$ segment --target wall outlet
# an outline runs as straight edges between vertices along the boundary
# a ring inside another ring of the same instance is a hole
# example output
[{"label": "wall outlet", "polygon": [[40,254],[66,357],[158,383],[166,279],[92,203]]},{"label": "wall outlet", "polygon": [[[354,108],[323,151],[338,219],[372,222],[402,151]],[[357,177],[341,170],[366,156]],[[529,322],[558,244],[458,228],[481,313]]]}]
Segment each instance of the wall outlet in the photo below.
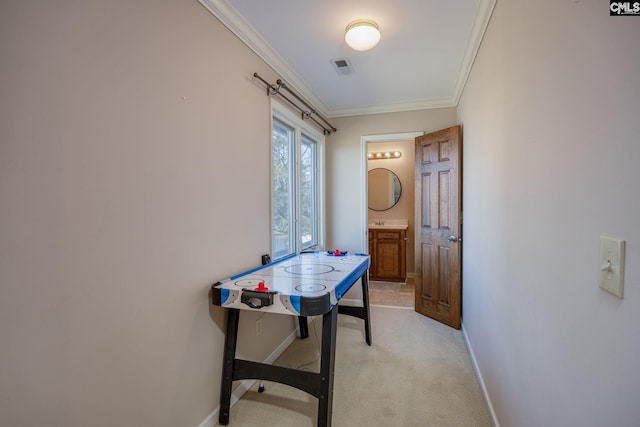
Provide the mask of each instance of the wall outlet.
[{"label": "wall outlet", "polygon": [[259,319],[255,321],[255,333],[256,337],[261,335],[262,333],[262,318]]},{"label": "wall outlet", "polygon": [[625,255],[625,241],[601,236],[600,253],[600,288],[601,288],[622,299],[623,299],[624,281]]}]

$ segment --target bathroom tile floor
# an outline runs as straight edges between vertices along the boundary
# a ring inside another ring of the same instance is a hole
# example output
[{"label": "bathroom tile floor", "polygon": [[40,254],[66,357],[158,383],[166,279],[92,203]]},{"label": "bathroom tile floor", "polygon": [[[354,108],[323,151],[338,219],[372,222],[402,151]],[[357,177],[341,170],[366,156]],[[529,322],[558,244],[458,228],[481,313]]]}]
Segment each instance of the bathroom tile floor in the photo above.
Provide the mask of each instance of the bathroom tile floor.
[{"label": "bathroom tile floor", "polygon": [[[387,282],[389,286],[384,285],[385,282],[369,282],[369,299],[370,305],[388,306],[399,307],[414,308],[414,278],[407,278],[406,284],[402,284],[399,286],[392,286],[391,282]],[[381,283],[381,286],[377,286],[377,283]]]}]

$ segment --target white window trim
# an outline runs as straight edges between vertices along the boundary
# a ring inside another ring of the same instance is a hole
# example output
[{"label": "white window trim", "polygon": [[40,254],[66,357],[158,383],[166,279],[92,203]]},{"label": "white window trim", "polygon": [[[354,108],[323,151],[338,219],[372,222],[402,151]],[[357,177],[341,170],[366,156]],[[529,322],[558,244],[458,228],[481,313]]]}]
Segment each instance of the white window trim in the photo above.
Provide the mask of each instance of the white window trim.
[{"label": "white window trim", "polygon": [[[280,121],[295,129],[296,151],[303,133],[315,141],[316,141],[316,164],[317,194],[317,219],[318,241],[315,250],[323,250],[326,239],[326,231],[325,222],[326,216],[325,183],[325,138],[324,134],[315,129],[308,121],[304,121],[301,117],[290,109],[276,98],[271,98],[270,139],[270,147],[272,143],[272,137],[273,121],[274,117]],[[294,252],[300,252],[300,231],[297,219],[300,213],[299,200],[299,194],[296,194],[295,209],[296,227],[296,235]],[[273,253],[273,238],[271,229],[270,234],[271,253]],[[271,195],[270,196],[270,217],[273,209]],[[299,168],[296,164],[296,173],[299,174]],[[298,175],[295,179],[299,182],[300,177]],[[295,153],[297,163],[298,153]],[[271,218],[270,224],[272,224],[273,218]],[[270,175],[270,183],[272,178]]]}]

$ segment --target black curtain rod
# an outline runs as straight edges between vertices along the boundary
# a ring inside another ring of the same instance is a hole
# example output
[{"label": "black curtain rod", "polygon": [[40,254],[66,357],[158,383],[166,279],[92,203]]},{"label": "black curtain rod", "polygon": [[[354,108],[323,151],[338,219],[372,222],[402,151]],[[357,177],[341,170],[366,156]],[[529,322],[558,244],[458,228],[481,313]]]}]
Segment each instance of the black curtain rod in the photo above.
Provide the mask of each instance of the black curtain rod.
[{"label": "black curtain rod", "polygon": [[[258,73],[254,73],[254,77],[260,80],[267,88],[267,96],[278,95],[284,99],[301,112],[301,119],[310,119],[323,129],[324,134],[330,134],[338,130],[330,124],[327,120],[302,98],[294,92],[280,79],[276,80],[276,85],[270,84],[259,76]],[[282,93],[280,89],[284,89],[298,101],[309,109],[305,110]],[[327,125],[326,126],[316,120],[312,115],[315,115]]]}]

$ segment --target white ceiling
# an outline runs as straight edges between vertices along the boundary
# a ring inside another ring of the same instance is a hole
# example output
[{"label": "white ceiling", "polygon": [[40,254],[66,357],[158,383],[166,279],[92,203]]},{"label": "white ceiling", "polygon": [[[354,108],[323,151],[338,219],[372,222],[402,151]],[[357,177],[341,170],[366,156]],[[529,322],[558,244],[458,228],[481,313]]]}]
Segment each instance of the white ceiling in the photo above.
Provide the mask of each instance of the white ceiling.
[{"label": "white ceiling", "polygon": [[[310,101],[319,112],[330,117],[456,106],[496,0],[315,0],[199,0],[222,22],[272,67],[292,87]],[[354,51],[345,44],[344,35],[347,24],[355,19],[371,19],[378,23],[381,33],[381,42],[371,50],[363,52]],[[351,73],[343,76],[334,68],[333,61],[345,58],[351,64]]]}]

